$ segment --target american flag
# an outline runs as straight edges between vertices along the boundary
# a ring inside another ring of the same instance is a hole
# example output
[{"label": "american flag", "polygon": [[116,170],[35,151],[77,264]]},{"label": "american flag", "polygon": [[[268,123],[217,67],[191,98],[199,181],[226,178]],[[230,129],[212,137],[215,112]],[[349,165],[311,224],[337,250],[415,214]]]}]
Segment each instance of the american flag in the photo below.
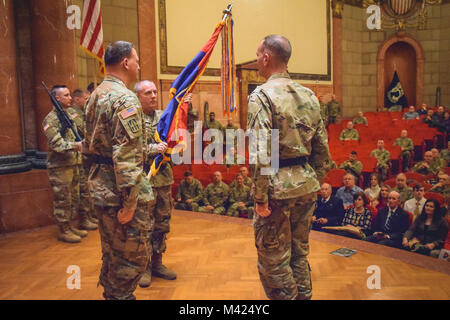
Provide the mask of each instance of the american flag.
[{"label": "american flag", "polygon": [[81,32],[80,47],[83,49],[89,54],[98,60],[100,64],[100,72],[104,77],[105,73],[104,52],[103,32],[102,25],[101,5],[100,0],[84,0],[83,13],[82,34]]},{"label": "american flag", "polygon": [[391,0],[391,9],[398,15],[402,15],[408,12],[412,7],[415,2],[414,0]]}]

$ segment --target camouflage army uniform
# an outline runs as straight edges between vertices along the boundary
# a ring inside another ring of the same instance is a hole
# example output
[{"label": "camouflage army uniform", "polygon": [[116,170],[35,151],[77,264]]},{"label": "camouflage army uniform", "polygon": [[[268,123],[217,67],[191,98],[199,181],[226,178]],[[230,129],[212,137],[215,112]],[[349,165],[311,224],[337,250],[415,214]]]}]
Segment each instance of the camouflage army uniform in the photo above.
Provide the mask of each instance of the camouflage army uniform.
[{"label": "camouflage army uniform", "polygon": [[[152,235],[153,253],[156,254],[161,254],[165,252],[166,248],[166,236],[170,230],[171,211],[173,207],[173,200],[171,194],[171,186],[174,182],[173,178],[172,167],[170,163],[162,164],[162,166],[157,174],[150,179],[150,183],[156,200],[155,208],[153,214],[155,221],[154,230]],[[158,144],[154,137],[157,125],[163,113],[163,110],[155,110],[152,116],[144,114],[146,144],[149,149],[145,164],[145,173],[148,173],[149,169],[158,153],[157,148]]]},{"label": "camouflage army uniform", "polygon": [[[277,172],[270,175],[261,175],[260,168],[269,166],[258,163],[250,168],[254,177],[255,191],[254,200],[258,203],[268,203],[272,211],[271,215],[265,218],[255,214],[254,224],[255,240],[258,253],[258,269],[265,292],[270,299],[306,299],[312,296],[312,288],[309,264],[307,258],[309,251],[309,234],[311,226],[311,219],[315,208],[317,196],[321,181],[331,166],[327,134],[320,114],[319,103],[312,91],[291,80],[287,73],[272,75],[265,84],[256,88],[254,92],[249,96],[247,129],[268,130],[270,135],[272,128],[279,130],[279,151],[280,161],[289,159],[297,164],[284,164]],[[263,153],[270,150],[261,150]]]},{"label": "camouflage army uniform", "polygon": [[450,197],[450,186],[438,186],[436,187],[432,187],[429,191],[431,192],[438,193],[444,196],[446,200],[447,203]]},{"label": "camouflage army uniform", "polygon": [[432,165],[431,163],[432,169],[433,171],[437,173],[443,168],[444,168],[446,164],[444,160],[439,157],[432,159]]},{"label": "camouflage army uniform", "polygon": [[[54,194],[54,216],[57,222],[60,227],[67,226],[71,219],[77,215],[79,203],[79,169],[78,165],[81,161],[81,156],[77,149],[74,135],[71,129],[67,129],[62,137],[61,132],[61,124],[59,121],[56,109],[54,109],[43,119],[43,128],[48,144],[48,150],[46,162],[50,181]],[[70,107],[65,111],[70,119],[74,120],[78,116]]]},{"label": "camouflage army uniform", "polygon": [[329,123],[332,124],[337,122],[337,117],[339,116],[340,112],[340,107],[339,102],[338,102],[335,100],[331,100],[328,104]]},{"label": "camouflage army uniform", "polygon": [[328,124],[328,115],[329,117],[328,110],[328,105],[322,102],[320,102],[320,114],[323,121],[325,128]]},{"label": "camouflage army uniform", "polygon": [[413,150],[414,146],[413,142],[410,138],[406,137],[400,137],[395,140],[394,145],[403,148],[401,156],[402,158],[402,167],[404,171],[406,169],[404,168],[409,168],[409,165],[411,157],[411,151]]},{"label": "camouflage army uniform", "polygon": [[386,149],[380,150],[377,148],[372,151],[370,155],[371,157],[375,157],[377,160],[376,170],[379,176],[382,181],[386,180],[389,168],[390,154]]},{"label": "camouflage army uniform", "polygon": [[402,204],[406,201],[413,198],[414,197],[413,190],[411,187],[406,187],[402,188],[396,187],[391,190],[399,193],[400,195],[400,200]]},{"label": "camouflage army uniform", "polygon": [[204,202],[205,206],[199,208],[199,212],[210,212],[206,208],[206,206],[210,205],[214,207],[213,213],[222,215],[226,213],[225,205],[228,199],[229,195],[229,188],[227,184],[222,181],[218,184],[212,183],[207,186],[204,191],[203,204]]},{"label": "camouflage army uniform", "polygon": [[[245,185],[241,186],[236,185],[236,186],[230,189],[230,197],[229,199],[230,207],[228,210],[227,215],[237,217],[243,214],[247,214],[247,218],[253,218],[253,199],[251,196],[251,189]],[[239,204],[239,202],[243,202],[245,204],[245,208],[242,208]]]},{"label": "camouflage army uniform", "polygon": [[347,129],[347,128],[343,130],[340,135],[339,138],[341,141],[348,140],[359,140],[359,135],[357,130],[355,129]]},{"label": "camouflage army uniform", "polygon": [[358,116],[353,119],[353,124],[356,125],[360,124],[367,125],[368,125],[368,121],[366,117],[363,116],[363,117]]},{"label": "camouflage army uniform", "polygon": [[412,171],[425,175],[432,174],[437,174],[439,170],[436,170],[436,168],[432,163],[427,166],[429,167],[426,167],[420,168],[422,164],[426,164],[426,161],[423,161],[416,163],[412,169]]},{"label": "camouflage army uniform", "polygon": [[363,166],[361,162],[357,160],[354,161],[346,160],[338,167],[341,169],[343,169],[355,176],[356,179],[359,179],[360,176],[363,168]]},{"label": "camouflage army uniform", "polygon": [[[152,245],[151,241],[154,219],[149,213],[154,211],[152,207],[155,203],[150,184],[143,171],[144,156],[147,152],[145,144],[143,114],[139,101],[134,93],[128,89],[121,80],[108,74],[104,80],[91,95],[86,106],[86,126],[83,152],[88,153],[92,163],[89,174],[88,182],[96,215],[99,220],[99,227],[101,238],[103,262],[99,282],[104,288],[104,298],[109,299],[134,299],[133,293],[140,279],[151,260]],[[117,218],[118,211],[122,208],[131,208],[136,208],[132,220],[124,225],[120,224]]]},{"label": "camouflage army uniform", "polygon": [[444,149],[442,150],[441,150],[440,154],[440,158],[444,160],[447,164],[450,162],[450,150],[448,149]]},{"label": "camouflage army uniform", "polygon": [[[250,188],[250,190],[252,189],[253,185],[253,180],[249,177],[248,177],[244,179],[244,185]],[[235,178],[230,184],[229,186],[230,188],[234,188],[237,187],[237,182]]]},{"label": "camouflage army uniform", "polygon": [[[93,209],[89,193],[89,189],[87,179],[87,175],[89,171],[89,168],[85,166],[87,162],[81,160],[85,160],[85,156],[81,155],[77,164],[79,171],[79,191],[80,189],[79,198],[79,207],[78,214],[82,217],[86,216],[91,217]],[[84,111],[76,107],[70,107],[69,109],[74,112],[74,116],[73,120],[81,137],[84,138],[85,124],[85,118]]]},{"label": "camouflage army uniform", "polygon": [[[189,184],[183,179],[178,187],[178,191],[176,196],[177,200],[181,198],[181,202],[177,202],[175,205],[175,208],[180,210],[197,211],[199,210],[199,203],[203,198],[203,189],[202,185],[199,180],[194,178],[193,183]],[[191,200],[191,203],[186,203],[186,200]]]}]

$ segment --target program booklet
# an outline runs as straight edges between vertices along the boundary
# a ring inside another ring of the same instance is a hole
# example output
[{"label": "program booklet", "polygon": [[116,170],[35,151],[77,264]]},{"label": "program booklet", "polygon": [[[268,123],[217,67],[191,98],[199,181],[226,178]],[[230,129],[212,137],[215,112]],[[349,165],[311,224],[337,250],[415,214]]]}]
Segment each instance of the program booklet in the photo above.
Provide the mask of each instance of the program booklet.
[{"label": "program booklet", "polygon": [[348,257],[350,257],[356,253],[358,251],[346,248],[341,248],[336,250],[332,252],[331,253],[331,254],[339,256]]}]

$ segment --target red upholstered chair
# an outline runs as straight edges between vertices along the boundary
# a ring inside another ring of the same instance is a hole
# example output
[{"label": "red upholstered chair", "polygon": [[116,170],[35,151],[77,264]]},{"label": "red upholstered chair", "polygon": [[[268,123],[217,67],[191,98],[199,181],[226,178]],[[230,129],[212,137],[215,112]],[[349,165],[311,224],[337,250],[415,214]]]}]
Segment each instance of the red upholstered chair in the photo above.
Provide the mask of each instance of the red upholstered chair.
[{"label": "red upholstered chair", "polygon": [[409,226],[411,226],[413,222],[413,217],[414,219],[413,213],[410,212],[405,210],[406,214],[407,213],[409,217]]},{"label": "red upholstered chair", "polygon": [[415,180],[420,183],[423,183],[425,180],[425,176],[416,172],[406,172],[405,175],[408,181],[409,180]]},{"label": "red upholstered chair", "polygon": [[331,169],[328,173],[324,180],[324,182],[330,184],[333,188],[337,188],[343,186],[343,176],[348,173],[343,169]]},{"label": "red upholstered chair", "polygon": [[386,184],[390,186],[392,188],[394,188],[396,185],[396,180],[394,179],[389,179],[385,181],[384,180],[384,184]]},{"label": "red upholstered chair", "polygon": [[432,192],[425,192],[424,197],[427,199],[433,199],[437,201],[442,207],[445,203],[445,197],[442,195],[438,193]]},{"label": "red upholstered chair", "polygon": [[444,172],[448,175],[450,175],[450,167],[447,167],[443,168]]}]

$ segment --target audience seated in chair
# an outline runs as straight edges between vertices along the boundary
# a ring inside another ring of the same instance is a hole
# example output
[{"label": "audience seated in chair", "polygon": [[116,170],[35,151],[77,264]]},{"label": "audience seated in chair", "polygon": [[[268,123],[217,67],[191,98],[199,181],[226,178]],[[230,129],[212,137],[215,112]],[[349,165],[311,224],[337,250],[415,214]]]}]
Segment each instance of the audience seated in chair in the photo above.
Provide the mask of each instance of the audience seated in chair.
[{"label": "audience seated in chair", "polygon": [[438,193],[442,195],[447,199],[450,197],[450,179],[449,175],[445,174],[439,176],[439,182],[432,187],[429,191],[430,192]]},{"label": "audience seated in chair", "polygon": [[403,208],[404,210],[412,213],[413,215],[413,221],[417,218],[422,211],[425,203],[427,199],[424,198],[425,189],[424,189],[423,185],[419,184],[416,184],[413,188],[413,193],[414,197],[411,199],[407,200],[404,204]]},{"label": "audience seated in chair", "polygon": [[339,140],[344,141],[355,140],[359,140],[359,136],[358,132],[354,127],[353,123],[350,120],[347,124],[347,128],[342,131],[339,137]]},{"label": "audience seated in chair", "polygon": [[[247,167],[242,167],[239,169],[239,173],[236,177],[240,175],[243,177],[244,181],[244,185],[245,185],[251,189],[249,190],[251,190],[253,186],[253,182],[251,178],[248,176],[249,172]],[[237,184],[237,179],[234,179],[229,186],[232,188],[236,186]]]},{"label": "audience seated in chair", "polygon": [[424,155],[424,161],[419,162],[415,164],[415,165],[412,169],[412,171],[417,172],[424,175],[435,174],[437,174],[439,170],[436,170],[436,167],[434,167],[432,162],[433,160],[432,152],[431,151],[427,151]]},{"label": "audience seated in chair", "polygon": [[186,171],[184,174],[184,179],[180,183],[178,187],[178,191],[176,197],[175,209],[191,211],[198,211],[200,203],[203,197],[203,189],[202,185],[199,180],[195,179],[190,171]]},{"label": "audience seated in chair", "polygon": [[443,160],[440,156],[439,150],[435,148],[434,148],[430,150],[432,154],[432,166],[434,169],[435,170],[439,171],[443,168],[445,168],[446,164],[445,160]]},{"label": "audience seated in chair", "polygon": [[390,153],[384,147],[384,140],[378,140],[377,145],[377,149],[372,150],[370,154],[371,157],[375,157],[377,159],[377,163],[375,169],[381,181],[385,181],[387,177],[389,168],[390,157]]},{"label": "audience seated in chair", "polygon": [[228,199],[229,195],[229,188],[227,184],[222,181],[222,173],[218,171],[213,174],[213,182],[211,183],[205,188],[204,192],[203,203],[206,205],[199,208],[199,212],[204,212],[218,214],[223,216],[226,212],[225,205]]},{"label": "audience seated in chair", "polygon": [[251,195],[251,189],[244,184],[244,178],[240,173],[236,178],[236,184],[230,188],[229,204],[230,206],[227,213],[228,216],[253,218],[253,212],[254,210],[253,205],[254,201]]},{"label": "audience seated in chair", "polygon": [[332,186],[324,182],[321,187],[320,194],[317,201],[317,206],[314,212],[312,219],[312,229],[314,230],[321,231],[323,226],[337,226],[341,225],[344,213],[344,209],[342,200],[332,195]]},{"label": "audience seated in chair", "polygon": [[421,107],[421,109],[420,107],[417,111],[418,114],[419,112],[419,115],[427,115],[428,112],[427,107],[427,106],[424,102]]},{"label": "audience seated in chair", "polygon": [[[381,188],[380,188],[378,176],[376,173],[372,173],[370,176],[370,187],[364,190],[364,192],[368,197],[371,203],[371,206],[373,201],[378,199],[380,195]],[[376,207],[378,205],[376,204],[372,206]]]},{"label": "audience seated in chair", "polygon": [[408,139],[408,134],[407,130],[402,130],[401,132],[401,136],[395,140],[394,144],[392,145],[396,146],[400,147],[402,152],[401,154],[403,171],[405,171],[409,170],[411,157],[411,153],[414,149],[414,145],[413,141],[409,138]]},{"label": "audience seated in chair", "polygon": [[447,147],[446,149],[442,149],[440,153],[440,158],[444,160],[446,164],[446,166],[449,166],[450,162],[450,139],[447,143]]},{"label": "audience seated in chair", "polygon": [[352,122],[353,122],[354,125],[362,124],[368,126],[368,121],[366,117],[364,116],[362,111],[359,111],[358,114],[359,115],[355,117]]},{"label": "audience seated in chair", "polygon": [[405,234],[403,238],[402,245],[405,249],[418,253],[431,256],[435,258],[439,257],[440,251],[443,247],[448,233],[449,227],[445,215],[445,208],[442,208],[437,201],[433,199],[428,199],[425,204],[421,214],[417,218]]},{"label": "audience seated in chair", "polygon": [[407,185],[407,181],[405,173],[401,173],[397,175],[396,180],[396,186],[391,190],[393,191],[397,191],[400,195],[400,202],[402,206],[407,200],[414,198],[413,197],[413,192],[412,188]]},{"label": "audience seated in chair", "polygon": [[374,233],[365,239],[367,241],[393,247],[400,248],[401,246],[403,236],[409,226],[409,215],[400,206],[400,194],[395,191],[390,191],[388,199],[388,206],[379,211],[373,228]]},{"label": "audience seated in chair", "polygon": [[408,112],[407,112],[403,114],[403,119],[408,120],[420,119],[419,118],[419,113],[417,113],[414,106],[410,106]]},{"label": "audience seated in chair", "polygon": [[353,204],[354,199],[354,194],[358,192],[363,192],[363,190],[359,187],[355,185],[355,177],[351,174],[347,173],[343,178],[343,184],[344,186],[338,189],[336,193],[336,197],[341,199],[343,201],[344,209],[346,209],[352,204]]},{"label": "audience seated in chair", "polygon": [[358,182],[363,169],[363,166],[361,162],[357,160],[357,152],[352,150],[349,156],[349,160],[344,161],[339,167],[340,169],[344,169],[346,172],[351,174],[355,176],[355,184],[358,185]]},{"label": "audience seated in chair", "polygon": [[391,188],[390,186],[386,184],[382,184],[380,188],[380,194],[378,199],[371,202],[371,206],[375,207],[379,212],[382,208],[383,208],[387,207],[388,203],[388,198],[390,191],[391,193]]}]

